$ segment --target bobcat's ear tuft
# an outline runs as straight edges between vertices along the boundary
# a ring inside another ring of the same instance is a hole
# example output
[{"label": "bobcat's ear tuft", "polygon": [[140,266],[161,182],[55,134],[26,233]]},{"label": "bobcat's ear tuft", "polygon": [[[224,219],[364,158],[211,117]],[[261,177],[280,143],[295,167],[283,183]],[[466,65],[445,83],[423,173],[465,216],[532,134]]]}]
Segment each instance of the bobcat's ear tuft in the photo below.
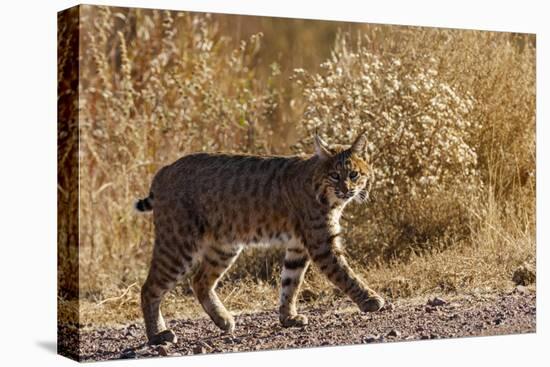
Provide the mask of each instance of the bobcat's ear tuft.
[{"label": "bobcat's ear tuft", "polygon": [[320,159],[324,160],[330,158],[332,155],[329,149],[327,144],[321,139],[317,133],[315,133],[314,137],[315,155],[319,157]]},{"label": "bobcat's ear tuft", "polygon": [[366,134],[367,133],[363,132],[362,133],[358,135],[351,147],[351,151],[356,154],[357,154],[362,157],[367,158],[366,144],[367,142]]}]

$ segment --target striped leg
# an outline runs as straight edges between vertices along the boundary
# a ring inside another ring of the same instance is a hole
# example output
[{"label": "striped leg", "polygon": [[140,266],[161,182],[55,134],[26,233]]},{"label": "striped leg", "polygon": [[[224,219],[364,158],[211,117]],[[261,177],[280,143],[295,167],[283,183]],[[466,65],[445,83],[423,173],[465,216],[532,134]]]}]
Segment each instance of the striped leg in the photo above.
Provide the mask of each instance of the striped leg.
[{"label": "striped leg", "polygon": [[334,284],[352,299],[359,307],[364,312],[369,312],[376,311],[383,307],[384,301],[378,294],[367,286],[353,271],[349,266],[343,255],[340,245],[338,235],[332,235],[328,233],[324,233],[320,235],[314,232],[309,234],[307,242],[313,244],[309,251],[312,258],[315,263],[319,268],[329,279]]},{"label": "striped leg", "polygon": [[197,298],[205,311],[219,328],[225,331],[232,332],[235,326],[234,318],[227,310],[219,299],[215,291],[216,286],[218,281],[234,262],[240,252],[240,248],[236,249],[229,249],[216,246],[211,246],[206,250],[201,263],[193,279],[193,289]]},{"label": "striped leg", "polygon": [[296,303],[298,292],[309,264],[309,258],[306,250],[301,246],[296,246],[292,243],[286,250],[281,279],[281,285],[280,306],[279,311],[281,324],[285,327],[298,326],[303,326],[307,324],[308,320],[306,316],[297,314]]},{"label": "striped leg", "polygon": [[156,241],[155,243],[151,265],[148,276],[141,290],[141,303],[145,324],[147,336],[150,344],[161,344],[165,342],[176,342],[177,339],[173,331],[167,329],[160,309],[161,302],[166,293],[170,291],[176,283],[191,267],[191,257],[185,251],[184,246],[168,245],[173,243]]}]

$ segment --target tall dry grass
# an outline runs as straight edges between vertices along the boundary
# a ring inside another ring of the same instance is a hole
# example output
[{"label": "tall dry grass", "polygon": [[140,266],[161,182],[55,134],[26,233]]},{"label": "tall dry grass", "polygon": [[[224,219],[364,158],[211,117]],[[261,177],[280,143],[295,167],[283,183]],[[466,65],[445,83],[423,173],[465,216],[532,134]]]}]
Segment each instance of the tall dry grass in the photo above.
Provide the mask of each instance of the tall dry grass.
[{"label": "tall dry grass", "polygon": [[[347,248],[355,267],[372,285],[390,297],[416,296],[432,292],[498,291],[511,285],[512,270],[523,263],[535,260],[535,48],[533,36],[502,33],[199,14],[178,12],[82,6],[81,10],[80,119],[80,301],[66,299],[68,303],[80,302],[81,321],[93,324],[119,322],[140,317],[138,292],[147,272],[152,243],[151,218],[132,214],[133,199],[145,195],[156,169],[191,151],[220,151],[281,154],[310,151],[311,132],[317,128],[329,142],[346,142],[358,131],[367,129],[377,180],[372,202],[363,207],[354,206],[346,216]],[[273,307],[277,298],[279,252],[253,249],[241,257],[220,287],[221,299],[236,309]],[[164,307],[168,316],[194,313],[198,309],[185,282],[169,296]],[[323,302],[339,296],[315,270],[309,272],[305,283],[312,301]]]}]

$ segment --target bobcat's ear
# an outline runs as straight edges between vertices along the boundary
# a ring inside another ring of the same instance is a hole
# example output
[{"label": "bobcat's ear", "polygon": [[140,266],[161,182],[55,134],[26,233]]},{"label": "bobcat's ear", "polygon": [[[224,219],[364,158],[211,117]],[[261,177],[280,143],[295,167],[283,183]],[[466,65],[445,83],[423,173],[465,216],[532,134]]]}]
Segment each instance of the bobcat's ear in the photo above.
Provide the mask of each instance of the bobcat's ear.
[{"label": "bobcat's ear", "polygon": [[321,139],[317,133],[315,133],[314,137],[315,155],[319,157],[322,161],[323,160],[330,158],[332,155],[329,149],[327,144]]},{"label": "bobcat's ear", "polygon": [[368,160],[366,142],[367,144],[366,132],[361,132],[358,136],[353,143],[350,149],[351,149],[352,153],[356,154]]}]

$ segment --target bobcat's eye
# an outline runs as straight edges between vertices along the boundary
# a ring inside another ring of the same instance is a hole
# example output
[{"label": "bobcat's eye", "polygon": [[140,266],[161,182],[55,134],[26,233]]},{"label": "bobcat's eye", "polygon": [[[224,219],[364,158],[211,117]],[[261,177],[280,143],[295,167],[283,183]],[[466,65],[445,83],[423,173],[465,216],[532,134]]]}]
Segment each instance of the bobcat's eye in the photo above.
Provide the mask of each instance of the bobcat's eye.
[{"label": "bobcat's eye", "polygon": [[349,174],[349,178],[354,181],[359,177],[359,173],[356,171],[351,171]]},{"label": "bobcat's eye", "polygon": [[337,172],[333,172],[329,174],[329,178],[334,181],[339,181],[340,176]]}]

